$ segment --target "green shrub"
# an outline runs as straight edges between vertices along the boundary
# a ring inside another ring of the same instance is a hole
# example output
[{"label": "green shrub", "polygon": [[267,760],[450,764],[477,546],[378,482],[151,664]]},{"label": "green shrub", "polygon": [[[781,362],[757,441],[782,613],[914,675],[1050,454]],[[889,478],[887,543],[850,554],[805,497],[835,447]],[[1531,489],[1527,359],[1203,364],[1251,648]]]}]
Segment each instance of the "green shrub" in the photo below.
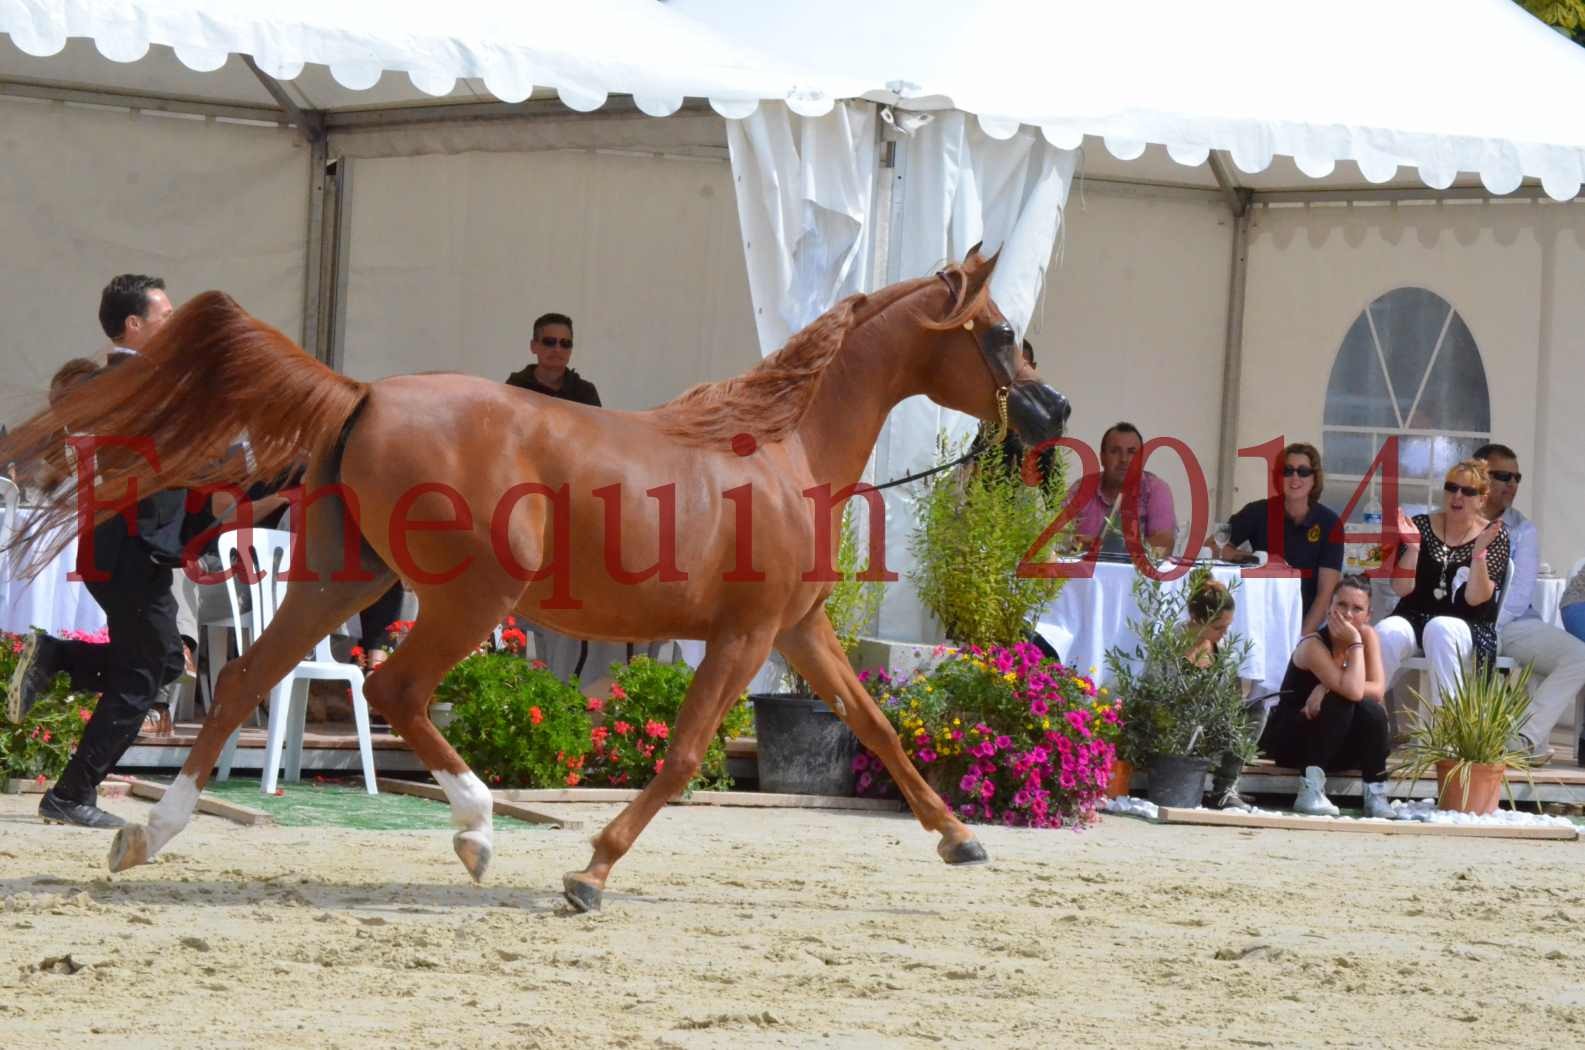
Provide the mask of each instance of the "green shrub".
[{"label": "green shrub", "polygon": [[435,700],[453,704],[453,717],[444,734],[461,756],[489,786],[533,788],[576,786],[584,779],[584,765],[590,746],[589,720],[584,698],[575,684],[566,683],[511,652],[475,652],[451,669],[436,691]]},{"label": "green shrub", "polygon": [[[1059,470],[1045,486],[1029,486],[1005,463],[1000,446],[993,444],[973,462],[972,469],[943,471],[931,477],[920,501],[911,548],[918,566],[912,575],[922,602],[941,624],[948,638],[963,646],[1013,646],[1027,639],[1031,618],[1056,597],[1062,581],[1050,578],[1020,578],[1017,572],[1020,563],[1061,507],[1065,490]],[[953,454],[943,442],[939,452],[944,461]]]},{"label": "green shrub", "polygon": [[[13,725],[0,718],[0,781],[11,779],[33,779],[40,783],[57,778],[64,770],[98,701],[97,694],[71,692],[69,676],[58,674],[47,695],[39,698],[22,722]],[[23,645],[23,638],[0,631],[0,683],[9,682]]]},{"label": "green shrub", "polygon": [[[644,786],[663,768],[672,729],[694,675],[684,664],[662,664],[645,657],[638,657],[628,664],[614,664],[611,669],[614,680],[606,698],[590,698],[588,704],[597,722],[589,732],[591,758],[586,774],[589,783],[631,788]],[[698,770],[688,788],[726,789],[732,785],[726,769],[726,740],[743,734],[753,717],[740,697],[710,741]]]}]

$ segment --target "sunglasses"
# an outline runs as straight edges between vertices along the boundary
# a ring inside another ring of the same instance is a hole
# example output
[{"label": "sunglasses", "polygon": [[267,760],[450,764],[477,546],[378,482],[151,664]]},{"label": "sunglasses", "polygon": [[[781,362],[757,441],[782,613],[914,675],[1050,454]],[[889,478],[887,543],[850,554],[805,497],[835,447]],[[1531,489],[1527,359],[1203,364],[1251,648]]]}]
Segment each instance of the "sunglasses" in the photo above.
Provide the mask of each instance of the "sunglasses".
[{"label": "sunglasses", "polygon": [[1303,478],[1307,478],[1312,477],[1315,473],[1313,468],[1306,466],[1285,466],[1282,470],[1282,476],[1286,478],[1296,476]]},{"label": "sunglasses", "polygon": [[1476,488],[1468,486],[1461,486],[1451,482],[1444,483],[1444,492],[1451,494],[1459,493],[1468,498],[1475,498],[1483,495],[1482,491]]},{"label": "sunglasses", "polygon": [[570,350],[574,347],[572,338],[541,337],[538,341],[548,348],[554,348],[558,346],[563,349]]},{"label": "sunglasses", "polygon": [[1489,472],[1489,476],[1496,481],[1507,484],[1507,483],[1518,484],[1522,479],[1522,473],[1517,471],[1511,472],[1494,470]]}]

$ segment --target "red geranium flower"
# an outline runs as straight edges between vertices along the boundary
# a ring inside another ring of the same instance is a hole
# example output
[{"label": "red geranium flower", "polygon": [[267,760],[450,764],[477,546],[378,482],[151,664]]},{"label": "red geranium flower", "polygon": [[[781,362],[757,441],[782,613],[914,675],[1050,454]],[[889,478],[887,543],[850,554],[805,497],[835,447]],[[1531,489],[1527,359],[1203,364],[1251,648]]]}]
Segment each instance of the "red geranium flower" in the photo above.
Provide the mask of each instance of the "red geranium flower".
[{"label": "red geranium flower", "polygon": [[532,724],[537,725],[543,721],[543,714],[541,710],[537,705],[529,709],[529,716]]}]

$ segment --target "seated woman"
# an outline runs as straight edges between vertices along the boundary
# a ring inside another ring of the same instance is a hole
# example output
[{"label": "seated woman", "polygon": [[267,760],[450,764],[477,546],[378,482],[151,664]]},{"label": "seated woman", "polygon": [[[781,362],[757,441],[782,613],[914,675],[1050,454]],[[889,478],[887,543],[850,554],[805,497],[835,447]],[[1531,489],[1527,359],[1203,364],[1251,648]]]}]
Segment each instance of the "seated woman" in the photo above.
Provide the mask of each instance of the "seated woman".
[{"label": "seated woman", "polygon": [[1508,533],[1501,520],[1489,521],[1479,513],[1489,487],[1485,463],[1471,459],[1456,464],[1445,476],[1443,511],[1407,519],[1398,511],[1399,547],[1394,559],[1399,570],[1391,584],[1401,599],[1393,613],[1377,625],[1386,683],[1390,689],[1399,667],[1418,647],[1423,649],[1431,670],[1430,704],[1439,705],[1443,692],[1457,684],[1472,653],[1482,664],[1495,658],[1498,642],[1496,623],[1510,558]]},{"label": "seated woman", "polygon": [[1301,814],[1337,816],[1340,810],[1325,796],[1326,775],[1358,767],[1364,782],[1364,810],[1367,817],[1398,819],[1385,795],[1390,736],[1388,717],[1384,706],[1385,682],[1379,639],[1370,625],[1370,584],[1363,576],[1347,575],[1334,589],[1325,626],[1300,639],[1282,683],[1282,698],[1270,716],[1261,739],[1261,750],[1278,764],[1303,769],[1303,780],[1293,808]]},{"label": "seated woman", "polygon": [[1328,614],[1331,596],[1343,569],[1344,549],[1337,514],[1319,502],[1325,484],[1319,451],[1307,443],[1287,444],[1274,471],[1273,486],[1278,495],[1248,503],[1230,519],[1229,546],[1212,551],[1217,557],[1234,561],[1249,560],[1237,547],[1247,541],[1253,550],[1281,556],[1282,560],[1301,572],[1301,598],[1304,611],[1301,635],[1314,633]]},{"label": "seated woman", "polygon": [[[1195,585],[1186,603],[1190,630],[1190,644],[1183,658],[1190,666],[1204,670],[1213,667],[1233,620],[1236,606],[1233,596],[1221,582],[1208,578]],[[1243,763],[1239,754],[1228,752],[1221,756],[1213,770],[1211,808],[1241,810],[1253,810],[1253,804],[1236,790]],[[1264,700],[1256,700],[1245,707],[1252,737],[1259,738],[1265,718]],[[1240,689],[1247,695],[1250,682],[1243,682]]]}]

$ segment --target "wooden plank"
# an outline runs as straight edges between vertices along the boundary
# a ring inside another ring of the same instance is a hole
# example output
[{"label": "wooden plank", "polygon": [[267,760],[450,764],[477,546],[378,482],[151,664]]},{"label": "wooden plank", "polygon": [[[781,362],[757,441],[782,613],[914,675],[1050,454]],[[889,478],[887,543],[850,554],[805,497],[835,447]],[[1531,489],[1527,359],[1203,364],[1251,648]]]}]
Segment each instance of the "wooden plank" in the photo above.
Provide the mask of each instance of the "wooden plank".
[{"label": "wooden plank", "polygon": [[[223,818],[245,826],[255,826],[273,824],[273,818],[262,810],[218,799],[201,792],[197,805],[197,811]],[[132,795],[157,802],[165,795],[168,786],[134,778],[130,782]]]},{"label": "wooden plank", "polygon": [[[904,804],[898,800],[729,791],[696,791],[689,795],[679,795],[670,800],[671,805],[706,805],[753,808],[793,808],[891,812],[899,812]],[[639,791],[626,789],[576,788],[572,789],[519,789],[496,793],[518,801],[573,804],[584,803],[626,803],[637,797]]]},{"label": "wooden plank", "polygon": [[696,791],[690,796],[674,800],[677,804],[715,806],[763,808],[792,808],[884,812],[898,812],[904,807],[900,800],[848,797],[725,791]]},{"label": "wooden plank", "polygon": [[[582,829],[582,822],[547,813],[522,805],[508,797],[505,792],[492,792],[492,811],[495,815],[509,817],[526,822],[572,830]],[[437,785],[391,778],[377,777],[376,783],[380,790],[396,794],[419,797],[441,802],[448,802],[444,790]]]},{"label": "wooden plank", "polygon": [[1171,824],[1314,831],[1408,835],[1435,835],[1453,837],[1573,841],[1579,838],[1579,829],[1570,827],[1528,827],[1522,826],[1434,824],[1417,821],[1336,820],[1273,814],[1251,814],[1222,811],[1161,807],[1158,812],[1160,822]]}]

